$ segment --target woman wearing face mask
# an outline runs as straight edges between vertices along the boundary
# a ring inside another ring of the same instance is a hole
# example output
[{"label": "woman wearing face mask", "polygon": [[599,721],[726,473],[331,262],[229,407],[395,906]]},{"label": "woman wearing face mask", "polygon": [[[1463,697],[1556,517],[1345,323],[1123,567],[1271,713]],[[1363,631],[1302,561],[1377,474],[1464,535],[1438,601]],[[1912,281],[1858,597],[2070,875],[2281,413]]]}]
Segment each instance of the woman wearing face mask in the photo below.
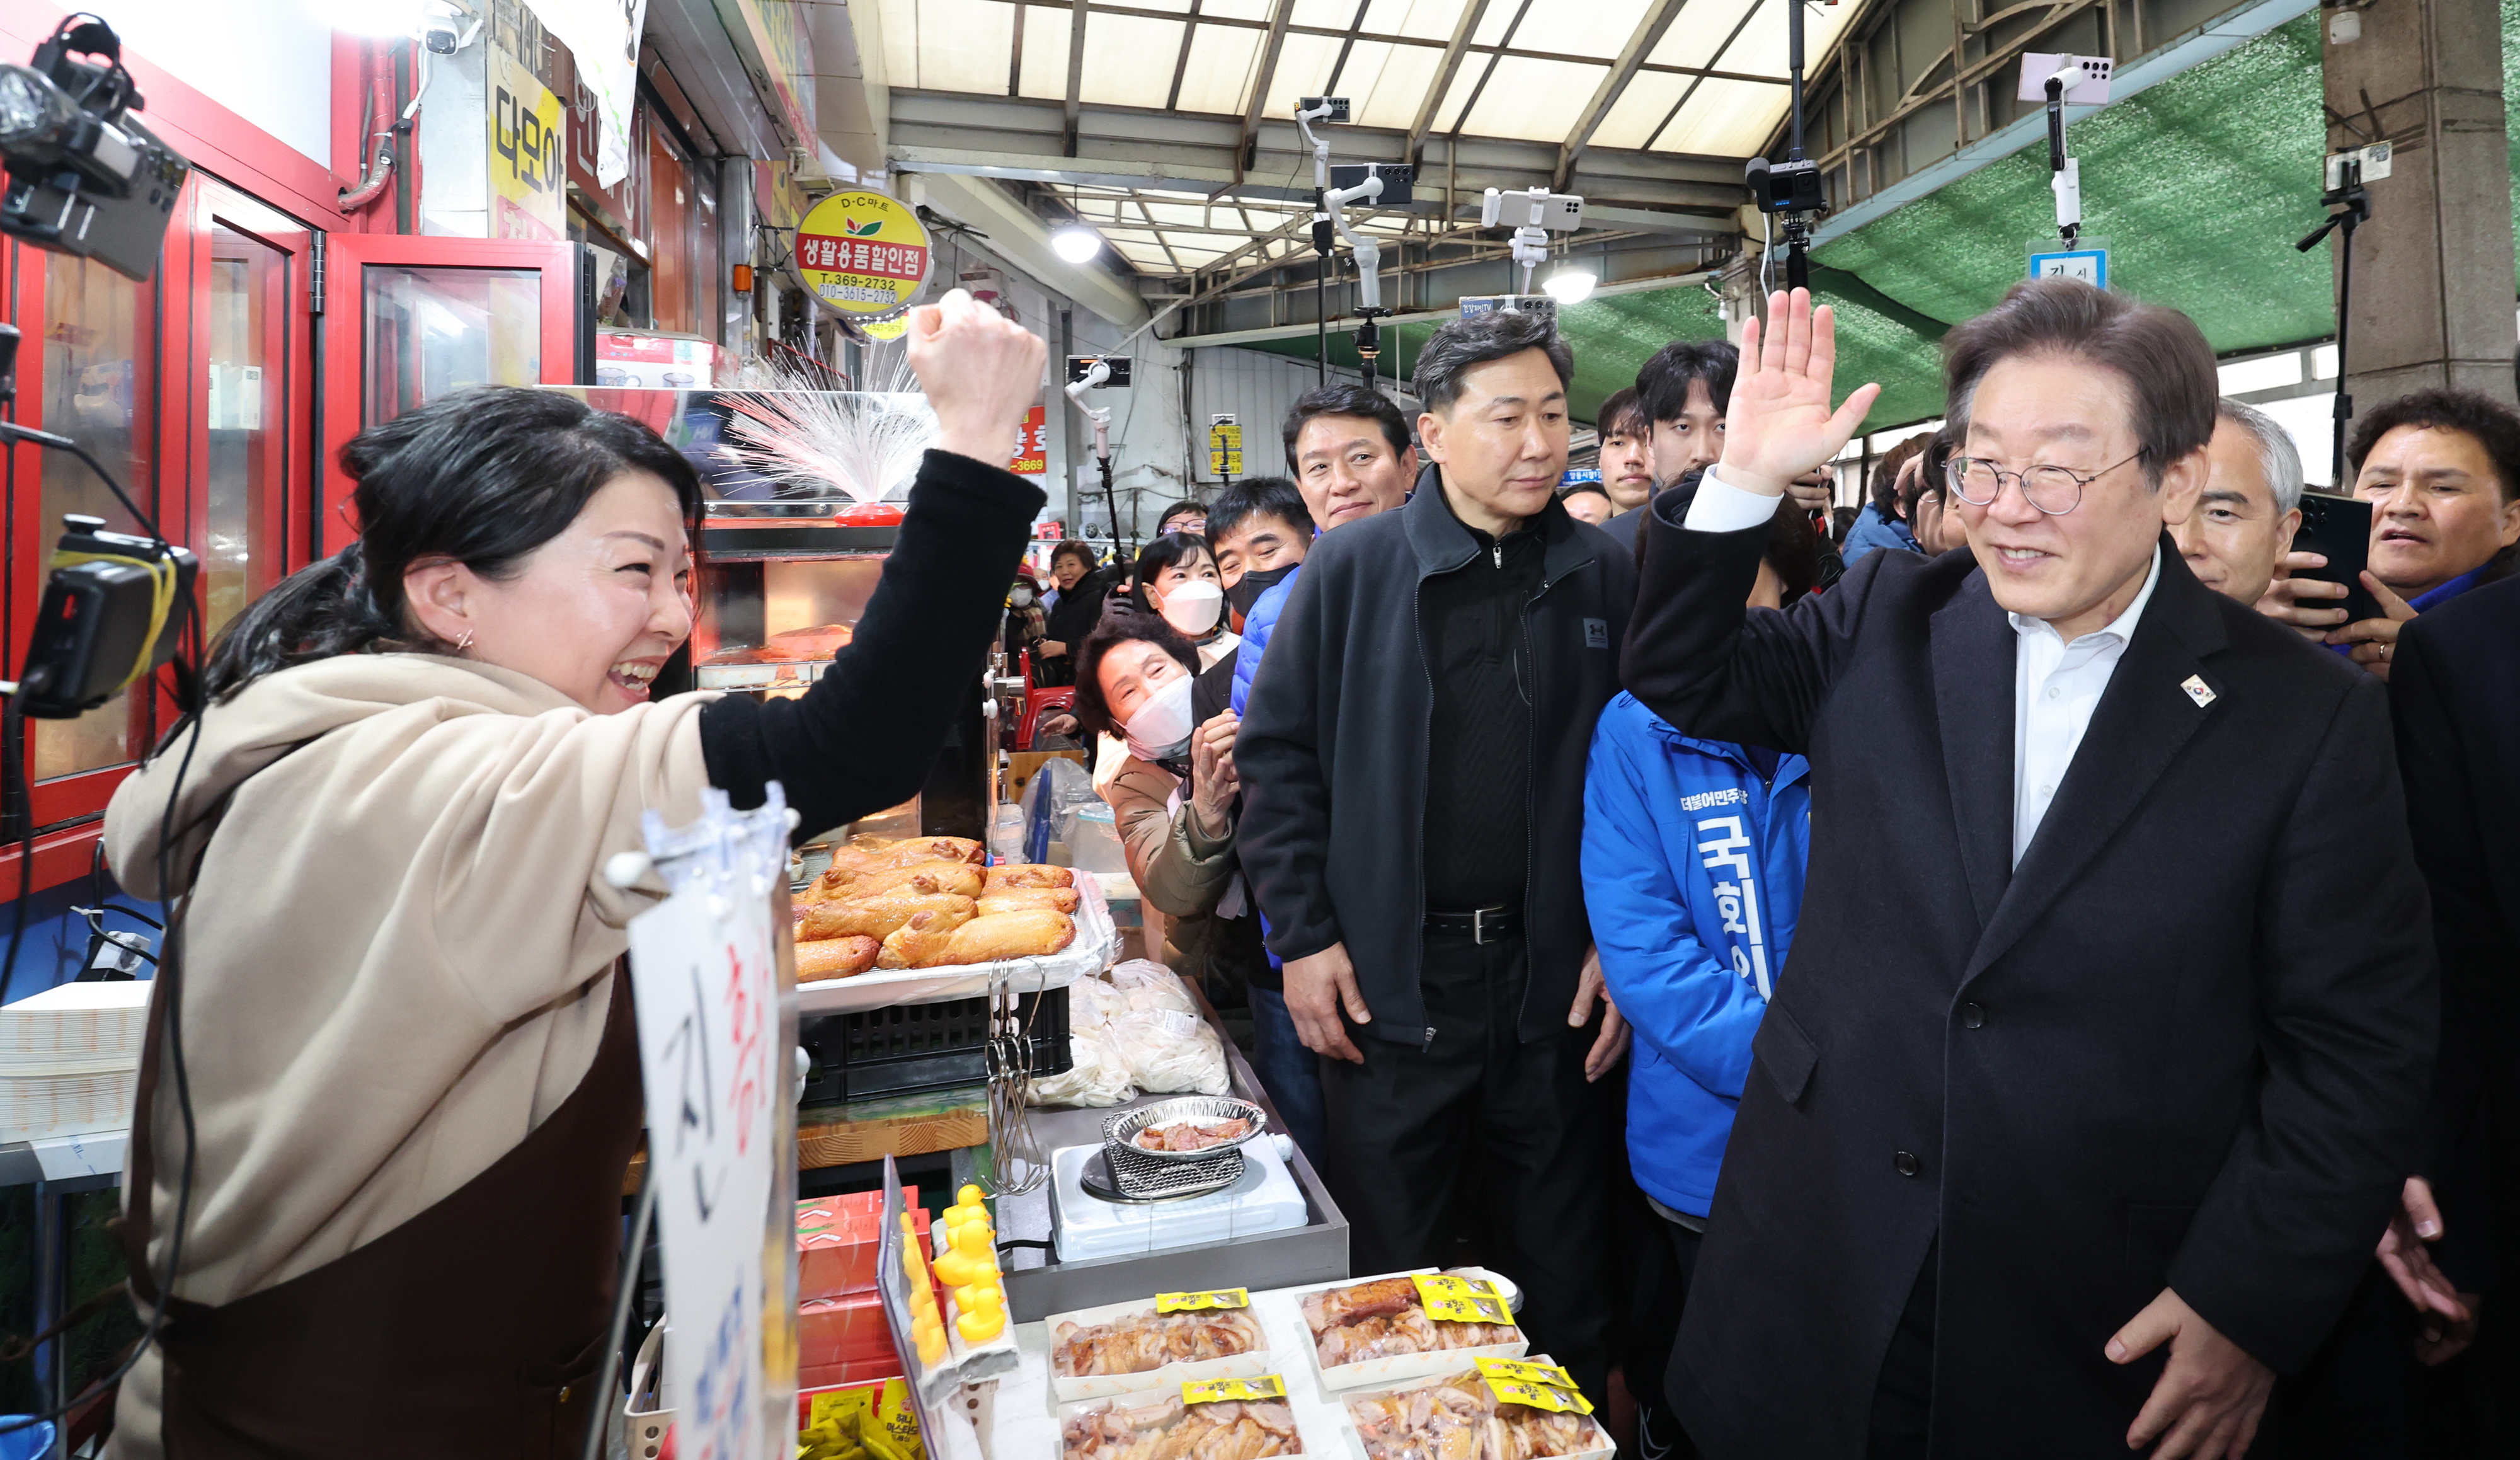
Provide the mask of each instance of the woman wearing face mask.
[{"label": "woman wearing face mask", "polygon": [[[1225,601],[1212,552],[1203,537],[1188,533],[1174,533],[1156,538],[1140,551],[1131,574],[1139,586],[1128,598],[1114,599],[1168,623],[1193,645],[1200,672],[1233,656],[1240,641],[1224,623]],[[1102,733],[1093,763],[1093,785],[1106,791],[1130,754],[1116,732]]]},{"label": "woman wearing face mask", "polygon": [[771,702],[702,693],[651,701],[650,681],[692,630],[690,522],[701,495],[692,465],[646,426],[553,392],[497,387],[455,392],[361,433],[342,452],[363,535],[338,555],[293,574],[231,623],[208,656],[205,710],[121,784],[104,820],[104,843],[120,883],[183,919],[180,1067],[152,1024],[134,1117],[123,1231],[134,1298],[145,1315],[168,1286],[165,1325],[120,1387],[112,1453],[118,1456],[570,1456],[608,1397],[595,1392],[622,1240],[620,1182],[642,1127],[640,1066],[622,959],[628,924],[663,888],[616,889],[601,873],[613,854],[641,848],[643,812],[687,824],[711,786],[750,807],[775,778],[811,836],[915,794],[988,645],[1043,492],[1003,470],[1006,440],[1038,391],[1043,342],[958,291],[910,314],[908,354],[939,420],[883,573],[850,643],[803,697]]},{"label": "woman wearing face mask", "polygon": [[1196,647],[1202,671],[1232,654],[1240,641],[1226,625],[1226,599],[1214,555],[1205,539],[1193,533],[1178,532],[1156,538],[1140,552],[1135,569],[1138,607],[1164,619]]},{"label": "woman wearing face mask", "polygon": [[1012,673],[1016,656],[1029,649],[1045,636],[1046,611],[1041,603],[1038,583],[1030,569],[1019,568],[1009,593],[1002,648]]},{"label": "woman wearing face mask", "polygon": [[1230,711],[1194,725],[1191,692],[1200,662],[1190,640],[1165,619],[1116,607],[1084,647],[1075,709],[1083,725],[1126,746],[1116,773],[1104,788],[1134,879],[1148,906],[1164,916],[1163,961],[1177,973],[1205,981],[1229,920],[1217,914],[1236,873],[1232,849],[1236,797],[1233,744],[1238,721]]}]

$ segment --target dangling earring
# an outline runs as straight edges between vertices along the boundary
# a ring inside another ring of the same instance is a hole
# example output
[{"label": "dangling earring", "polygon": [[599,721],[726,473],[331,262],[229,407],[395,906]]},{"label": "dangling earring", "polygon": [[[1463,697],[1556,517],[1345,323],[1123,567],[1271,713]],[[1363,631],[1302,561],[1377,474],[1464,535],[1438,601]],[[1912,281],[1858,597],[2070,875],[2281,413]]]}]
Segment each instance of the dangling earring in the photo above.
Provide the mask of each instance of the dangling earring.
[{"label": "dangling earring", "polygon": [[472,631],[468,629],[459,641],[455,644],[454,649],[458,655],[463,655],[471,649],[474,641],[474,635]]}]

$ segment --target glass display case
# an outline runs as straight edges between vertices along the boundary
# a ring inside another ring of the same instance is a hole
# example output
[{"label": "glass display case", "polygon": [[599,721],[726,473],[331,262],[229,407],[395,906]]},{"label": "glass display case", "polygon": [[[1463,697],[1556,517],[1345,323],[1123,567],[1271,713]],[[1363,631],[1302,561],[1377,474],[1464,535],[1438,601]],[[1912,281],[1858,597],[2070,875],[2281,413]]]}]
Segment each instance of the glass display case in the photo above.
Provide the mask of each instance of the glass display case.
[{"label": "glass display case", "polygon": [[[688,684],[696,688],[782,699],[802,695],[852,637],[875,592],[902,518],[900,503],[930,433],[911,431],[925,410],[922,399],[838,393],[571,387],[565,388],[599,408],[631,415],[654,428],[693,461],[704,486]],[[995,750],[982,701],[988,663],[974,661],[969,687],[920,798],[848,828],[879,834],[984,837]],[[851,472],[863,479],[856,495],[832,478]],[[880,479],[882,497],[871,497],[863,477]]]}]

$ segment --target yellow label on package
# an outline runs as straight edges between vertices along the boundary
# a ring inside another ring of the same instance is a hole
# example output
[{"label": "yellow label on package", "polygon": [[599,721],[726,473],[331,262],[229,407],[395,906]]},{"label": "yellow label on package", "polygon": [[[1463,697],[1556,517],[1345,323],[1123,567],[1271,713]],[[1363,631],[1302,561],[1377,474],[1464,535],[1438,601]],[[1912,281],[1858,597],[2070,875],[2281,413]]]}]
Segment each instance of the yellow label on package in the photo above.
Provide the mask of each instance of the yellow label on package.
[{"label": "yellow label on package", "polygon": [[1249,1401],[1285,1398],[1286,1391],[1282,1376],[1266,1375],[1245,1379],[1220,1379],[1185,1382],[1182,1387],[1183,1403],[1193,1404],[1233,1400]]},{"label": "yellow label on package", "polygon": [[1502,1402],[1510,1402],[1552,1412],[1593,1413],[1594,1407],[1581,1393],[1564,1368],[1514,1360],[1480,1357],[1473,1361],[1491,1392]]},{"label": "yellow label on package", "polygon": [[1492,1284],[1476,1283],[1453,1275],[1413,1275],[1423,1307],[1430,1319],[1437,1321],[1489,1323],[1510,1326],[1514,1321],[1503,1294]]},{"label": "yellow label on package", "polygon": [[1247,1289],[1236,1289],[1199,1292],[1168,1293],[1156,1295],[1156,1306],[1159,1314],[1208,1309],[1236,1309],[1248,1307],[1249,1302]]}]

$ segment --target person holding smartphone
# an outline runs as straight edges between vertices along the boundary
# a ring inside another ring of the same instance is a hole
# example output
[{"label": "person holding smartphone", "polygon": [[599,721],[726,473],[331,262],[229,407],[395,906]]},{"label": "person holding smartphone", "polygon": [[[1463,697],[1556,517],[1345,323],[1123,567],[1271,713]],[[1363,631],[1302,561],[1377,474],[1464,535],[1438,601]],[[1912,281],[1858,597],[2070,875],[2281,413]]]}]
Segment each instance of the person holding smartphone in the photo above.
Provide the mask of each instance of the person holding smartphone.
[{"label": "person holding smartphone", "polygon": [[2296,552],[2285,556],[2282,573],[2259,601],[2259,611],[2332,648],[2386,682],[2404,622],[2471,589],[2511,575],[2520,537],[2520,412],[2477,392],[2433,388],[2382,404],[2359,425],[2347,451],[2356,495],[2373,506],[2367,565],[2361,581],[2382,607],[2382,616],[2353,621],[2335,602],[2347,597],[2348,585],[2298,575],[2327,565],[2323,555]]}]

